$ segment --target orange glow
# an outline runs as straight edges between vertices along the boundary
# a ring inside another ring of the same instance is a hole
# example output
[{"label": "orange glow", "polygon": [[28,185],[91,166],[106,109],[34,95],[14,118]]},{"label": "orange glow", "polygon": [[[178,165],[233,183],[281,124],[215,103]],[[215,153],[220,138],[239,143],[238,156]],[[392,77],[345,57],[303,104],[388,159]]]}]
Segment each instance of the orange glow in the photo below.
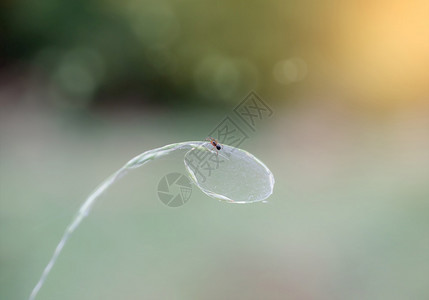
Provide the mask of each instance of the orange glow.
[{"label": "orange glow", "polygon": [[330,16],[335,15],[331,24],[330,32],[333,49],[330,55],[333,59],[333,65],[339,69],[340,77],[334,80],[343,80],[343,84],[362,95],[362,99],[376,100],[382,103],[388,101],[394,103],[422,100],[425,96],[429,96],[429,3],[425,1],[365,1],[367,2],[352,3],[348,2],[341,5],[339,11],[331,11]]}]

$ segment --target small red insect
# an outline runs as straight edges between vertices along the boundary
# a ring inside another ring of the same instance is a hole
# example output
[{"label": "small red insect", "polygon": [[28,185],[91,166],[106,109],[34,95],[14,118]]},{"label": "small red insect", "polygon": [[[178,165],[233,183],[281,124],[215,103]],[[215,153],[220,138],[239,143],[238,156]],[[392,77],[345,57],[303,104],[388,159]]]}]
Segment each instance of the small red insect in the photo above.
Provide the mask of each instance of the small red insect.
[{"label": "small red insect", "polygon": [[214,148],[214,150],[215,148],[217,152],[216,152],[218,156],[218,151],[222,149],[221,143],[220,145],[217,140],[213,138],[210,137],[205,139],[208,141],[209,141]]}]

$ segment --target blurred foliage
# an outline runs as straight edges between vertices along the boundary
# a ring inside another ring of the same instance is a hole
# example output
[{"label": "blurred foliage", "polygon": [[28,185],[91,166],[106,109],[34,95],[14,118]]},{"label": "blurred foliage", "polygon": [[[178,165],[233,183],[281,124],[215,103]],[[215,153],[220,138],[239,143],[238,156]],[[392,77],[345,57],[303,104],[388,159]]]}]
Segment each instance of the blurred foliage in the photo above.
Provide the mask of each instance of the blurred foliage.
[{"label": "blurred foliage", "polygon": [[[84,0],[68,1],[48,0],[40,2],[28,0],[4,2],[1,19],[3,23],[2,50],[3,64],[20,63],[29,64],[39,73],[43,74],[65,97],[79,101],[108,101],[118,95],[140,95],[137,101],[172,101],[191,102],[197,99],[215,100],[217,105],[240,99],[252,89],[272,91],[273,78],[272,69],[276,63],[294,54],[305,31],[305,18],[298,18],[300,6],[288,7],[291,3],[240,1],[219,2],[203,1],[146,0],[142,1],[128,0],[119,2],[110,0],[88,1]],[[296,71],[291,64],[292,74],[283,74],[283,81],[296,79]]]},{"label": "blurred foliage", "polygon": [[51,103],[73,103],[77,106],[135,104],[154,102],[172,105],[194,104],[231,107],[251,90],[255,90],[268,99],[290,102],[298,93],[336,95],[342,101],[356,102],[362,105],[389,107],[425,101],[429,92],[427,83],[429,76],[429,13],[426,2],[382,1],[371,2],[351,1],[250,1],[238,0],[224,1],[126,0],[121,2],[109,0],[70,1],[48,0],[40,2],[28,0],[8,1],[1,3],[1,41],[0,59],[8,75],[10,69],[19,70],[46,84],[50,95],[59,98]]}]

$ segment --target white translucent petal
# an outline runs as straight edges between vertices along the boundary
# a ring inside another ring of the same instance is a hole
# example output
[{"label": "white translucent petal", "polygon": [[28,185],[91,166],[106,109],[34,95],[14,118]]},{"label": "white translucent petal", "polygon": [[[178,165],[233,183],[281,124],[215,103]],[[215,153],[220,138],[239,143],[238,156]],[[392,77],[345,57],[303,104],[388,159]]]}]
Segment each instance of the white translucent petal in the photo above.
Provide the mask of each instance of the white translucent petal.
[{"label": "white translucent petal", "polygon": [[218,153],[209,143],[198,141],[193,141],[173,144],[144,152],[130,160],[125,165],[102,182],[87,198],[80,208],[78,213],[66,229],[51,258],[30,295],[28,300],[34,300],[46,279],[69,238],[85,217],[87,217],[100,195],[104,193],[111,185],[121,178],[130,170],[140,167],[146,163],[173,152],[177,150],[190,149],[185,156],[185,165],[195,183],[203,192],[212,197],[234,203],[248,203],[262,201],[270,196],[273,192],[274,180],[273,174],[264,164],[251,154],[243,150],[225,145]]},{"label": "white translucent petal", "polygon": [[218,199],[236,203],[248,203],[262,201],[269,197],[272,194],[274,185],[274,177],[270,170],[258,159],[254,156],[246,151],[226,145],[217,153],[209,143],[194,148],[185,154],[185,165],[190,175],[194,182],[203,192],[212,197]]}]

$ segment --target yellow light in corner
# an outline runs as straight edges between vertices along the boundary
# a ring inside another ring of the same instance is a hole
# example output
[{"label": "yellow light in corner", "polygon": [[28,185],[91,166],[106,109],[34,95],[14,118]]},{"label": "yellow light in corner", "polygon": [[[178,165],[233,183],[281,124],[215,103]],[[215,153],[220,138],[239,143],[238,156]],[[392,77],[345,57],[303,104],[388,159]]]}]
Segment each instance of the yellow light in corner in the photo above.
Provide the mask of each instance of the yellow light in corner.
[{"label": "yellow light in corner", "polygon": [[339,11],[331,11],[332,21],[331,35],[333,64],[339,69],[346,86],[351,87],[351,91],[359,93],[363,96],[362,99],[376,100],[382,103],[390,100],[393,104],[415,101],[429,95],[429,1],[367,1],[356,3],[348,2],[342,5]]}]

